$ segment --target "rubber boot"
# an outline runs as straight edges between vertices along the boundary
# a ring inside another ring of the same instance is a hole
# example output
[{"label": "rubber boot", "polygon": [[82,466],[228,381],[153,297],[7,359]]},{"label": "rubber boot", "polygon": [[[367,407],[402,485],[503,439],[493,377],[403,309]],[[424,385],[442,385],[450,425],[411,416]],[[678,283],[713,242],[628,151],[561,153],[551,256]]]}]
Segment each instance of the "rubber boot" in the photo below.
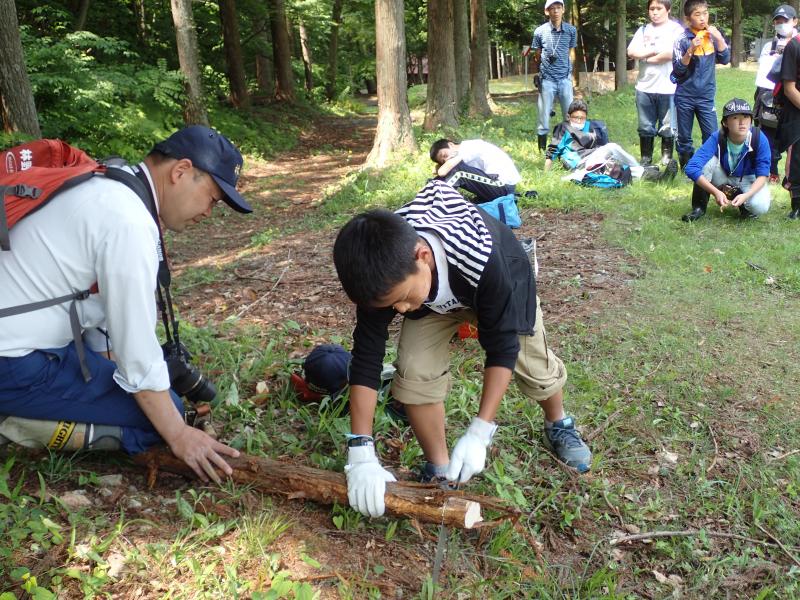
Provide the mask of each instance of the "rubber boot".
[{"label": "rubber boot", "polygon": [[685,170],[686,165],[692,157],[694,153],[679,153],[679,159],[681,172]]},{"label": "rubber boot", "polygon": [[648,166],[652,164],[653,151],[654,145],[654,138],[651,136],[640,136],[641,159],[640,164],[643,166]]},{"label": "rubber boot", "polygon": [[791,197],[791,210],[786,217],[793,220],[800,218],[800,196],[796,197]]},{"label": "rubber boot", "polygon": [[674,142],[674,137],[661,137],[661,163],[664,165],[668,165],[673,158]]},{"label": "rubber boot", "polygon": [[121,446],[122,431],[120,427],[71,422],[67,421],[53,421],[33,419],[12,416],[6,417],[0,416],[0,445],[11,442],[24,447],[41,449],[46,448],[53,450],[118,450]]},{"label": "rubber boot", "polygon": [[692,211],[682,216],[682,221],[687,222],[694,222],[705,214],[710,195],[707,191],[703,190],[699,185],[695,184],[693,186],[691,202],[692,206]]},{"label": "rubber boot", "polygon": [[543,153],[546,151],[547,145],[547,135],[545,134],[539,134],[537,137],[538,147],[539,151]]}]

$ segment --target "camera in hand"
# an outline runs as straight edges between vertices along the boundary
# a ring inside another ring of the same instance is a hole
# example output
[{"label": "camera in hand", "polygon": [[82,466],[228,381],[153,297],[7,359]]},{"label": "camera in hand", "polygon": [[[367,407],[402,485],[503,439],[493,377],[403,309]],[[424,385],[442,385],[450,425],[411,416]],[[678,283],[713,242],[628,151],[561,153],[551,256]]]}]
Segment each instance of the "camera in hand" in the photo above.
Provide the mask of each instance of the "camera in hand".
[{"label": "camera in hand", "polygon": [[167,364],[171,386],[174,391],[194,404],[212,401],[216,396],[217,391],[213,383],[206,379],[198,369],[190,364],[191,356],[183,344],[171,341],[162,345],[165,360]]},{"label": "camera in hand", "polygon": [[719,188],[730,202],[737,196],[745,192],[739,187],[729,184],[724,184]]},{"label": "camera in hand", "polygon": [[554,54],[552,54],[548,56],[547,59],[550,64],[554,64],[556,62],[557,58],[558,57]]}]

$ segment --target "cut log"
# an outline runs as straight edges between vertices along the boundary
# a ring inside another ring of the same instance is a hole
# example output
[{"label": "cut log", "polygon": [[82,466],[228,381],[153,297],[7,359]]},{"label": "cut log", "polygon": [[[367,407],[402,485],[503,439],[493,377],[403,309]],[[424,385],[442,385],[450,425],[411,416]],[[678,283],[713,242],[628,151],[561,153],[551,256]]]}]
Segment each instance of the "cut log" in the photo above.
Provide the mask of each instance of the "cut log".
[{"label": "cut log", "polygon": [[[507,519],[515,520],[520,512],[505,506],[502,500],[469,495],[459,490],[442,489],[435,485],[400,482],[392,482],[386,484],[385,503],[387,514],[418,519],[420,522],[440,524],[463,529],[481,527],[481,501],[492,509],[505,514],[503,518],[492,521],[490,525],[496,525]],[[308,499],[324,504],[338,503],[348,505],[346,477],[342,474],[301,465],[286,463],[267,458],[241,454],[239,458],[225,458],[234,471],[230,478],[236,483],[247,484],[267,493],[284,495],[291,499]],[[195,478],[193,470],[165,448],[157,448],[135,456],[134,461],[148,469],[148,486],[153,487],[159,470],[175,473]]]}]

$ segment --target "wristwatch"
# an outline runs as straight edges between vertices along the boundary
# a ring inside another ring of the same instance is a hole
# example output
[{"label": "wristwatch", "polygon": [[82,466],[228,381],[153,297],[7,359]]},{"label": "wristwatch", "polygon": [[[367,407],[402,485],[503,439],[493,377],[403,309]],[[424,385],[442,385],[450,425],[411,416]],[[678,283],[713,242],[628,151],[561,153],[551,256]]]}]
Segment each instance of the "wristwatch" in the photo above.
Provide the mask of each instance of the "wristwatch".
[{"label": "wristwatch", "polygon": [[374,446],[374,440],[372,436],[366,435],[357,435],[349,434],[348,437],[347,446],[350,448],[355,447],[370,446]]}]

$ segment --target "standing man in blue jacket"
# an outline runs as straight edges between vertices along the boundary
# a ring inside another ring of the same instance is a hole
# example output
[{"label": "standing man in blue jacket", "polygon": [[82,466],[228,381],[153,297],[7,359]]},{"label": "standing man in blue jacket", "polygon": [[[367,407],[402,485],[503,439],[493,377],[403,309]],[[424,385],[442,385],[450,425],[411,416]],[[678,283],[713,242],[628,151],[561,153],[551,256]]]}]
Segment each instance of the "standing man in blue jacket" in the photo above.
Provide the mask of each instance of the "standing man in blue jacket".
[{"label": "standing man in blue jacket", "polygon": [[677,84],[674,98],[677,118],[677,146],[681,168],[685,168],[694,151],[692,140],[693,121],[696,115],[702,134],[702,142],[706,141],[716,128],[717,117],[714,103],[716,87],[715,68],[716,64],[728,64],[730,60],[730,51],[722,35],[716,27],[710,24],[707,0],[688,0],[684,6],[684,14],[688,26],[675,42],[672,62],[673,70],[671,79]]},{"label": "standing man in blue jacket", "polygon": [[746,100],[735,98],[724,105],[721,128],[710,136],[689,161],[685,169],[687,176],[694,181],[692,196],[692,211],[681,218],[686,222],[692,222],[704,216],[710,195],[713,196],[721,211],[730,206],[738,208],[741,218],[756,218],[768,211],[771,203],[771,196],[767,182],[770,173],[771,151],[767,137],[757,128],[753,128],[753,109]]},{"label": "standing man in blue jacket", "polygon": [[535,29],[530,49],[525,52],[535,51],[534,61],[539,67],[539,84],[537,138],[539,151],[544,153],[547,147],[550,117],[555,97],[558,96],[563,119],[568,120],[567,109],[573,100],[572,63],[574,56],[574,49],[577,44],[577,29],[572,25],[563,21],[564,5],[563,0],[545,0],[545,11],[550,20]]}]

